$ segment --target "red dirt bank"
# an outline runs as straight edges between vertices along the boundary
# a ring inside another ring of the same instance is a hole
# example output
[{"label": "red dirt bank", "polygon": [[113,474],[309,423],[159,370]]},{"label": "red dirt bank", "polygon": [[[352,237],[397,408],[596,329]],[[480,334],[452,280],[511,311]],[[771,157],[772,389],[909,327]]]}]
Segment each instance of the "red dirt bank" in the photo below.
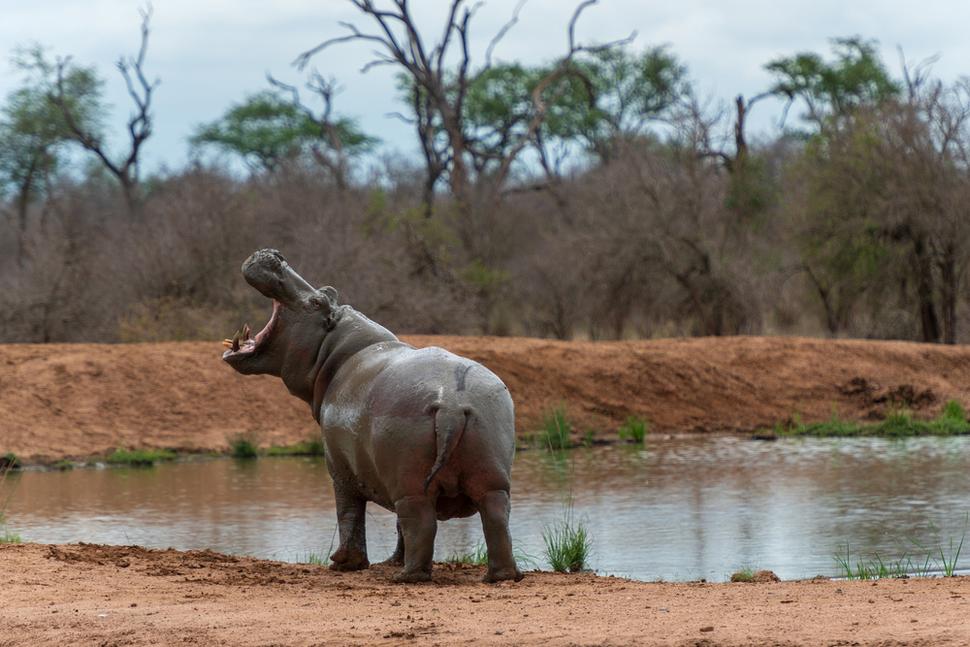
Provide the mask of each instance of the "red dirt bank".
[{"label": "red dirt bank", "polygon": [[687,584],[647,583],[587,575],[530,574],[519,584],[482,585],[480,568],[437,569],[434,583],[408,586],[388,584],[389,571],[380,566],[360,573],[337,574],[316,566],[277,563],[205,552],[151,551],[135,547],[22,545],[0,547],[0,645],[150,645],[154,644],[249,645],[448,645],[455,644],[564,645],[782,645],[937,646],[970,644],[970,578],[897,580],[873,582],[806,581],[757,584]]},{"label": "red dirt bank", "polygon": [[[561,342],[524,338],[410,336],[404,339],[418,346],[439,345],[482,362],[506,381],[516,402],[519,434],[534,431],[548,408],[564,403],[579,433],[591,428],[600,437],[614,436],[617,425],[632,413],[648,418],[656,432],[747,431],[779,422],[798,412],[805,421],[828,418],[835,410],[843,417],[860,419],[878,414],[895,399],[929,416],[949,398],[970,404],[970,348],[895,342],[851,341],[754,337],[679,339],[630,342]],[[0,453],[11,451],[31,461],[102,454],[118,447],[159,447],[189,450],[223,450],[230,436],[244,431],[256,434],[263,445],[296,443],[315,431],[307,406],[291,397],[276,378],[239,376],[220,361],[219,343],[107,344],[0,345]]]}]

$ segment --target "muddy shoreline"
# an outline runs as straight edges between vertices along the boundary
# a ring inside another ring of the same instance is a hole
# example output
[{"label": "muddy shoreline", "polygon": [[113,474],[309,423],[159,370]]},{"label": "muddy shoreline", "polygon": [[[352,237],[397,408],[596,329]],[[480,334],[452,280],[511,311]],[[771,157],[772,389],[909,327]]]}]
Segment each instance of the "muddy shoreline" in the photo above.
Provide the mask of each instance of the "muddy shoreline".
[{"label": "muddy shoreline", "polygon": [[961,645],[970,643],[970,577],[849,582],[821,580],[754,584],[646,583],[589,574],[567,575],[531,572],[522,583],[482,584],[482,568],[437,566],[432,584],[396,585],[388,583],[390,569],[379,565],[359,573],[335,573],[318,566],[274,562],[201,551],[152,550],[124,546],[24,544],[0,546],[0,645],[95,644],[122,645],[176,644],[291,645],[415,644],[618,645]]},{"label": "muddy shoreline", "polygon": [[[799,416],[805,422],[829,419],[835,412],[847,420],[870,420],[894,406],[905,406],[921,417],[935,416],[948,398],[970,404],[970,347],[893,342],[757,337],[678,339],[622,342],[563,342],[525,338],[405,336],[415,346],[439,345],[482,362],[507,381],[516,403],[517,432],[524,440],[541,426],[543,417],[556,406],[564,407],[573,426],[574,443],[588,434],[593,441],[616,440],[618,427],[631,414],[650,420],[651,433],[745,433]],[[317,433],[307,405],[292,398],[276,378],[239,376],[221,361],[219,343],[0,345],[0,455],[11,451],[26,463],[52,463],[60,459],[103,456],[120,447],[172,449],[188,453],[225,452],[233,435],[250,434],[264,447],[294,445]]]}]

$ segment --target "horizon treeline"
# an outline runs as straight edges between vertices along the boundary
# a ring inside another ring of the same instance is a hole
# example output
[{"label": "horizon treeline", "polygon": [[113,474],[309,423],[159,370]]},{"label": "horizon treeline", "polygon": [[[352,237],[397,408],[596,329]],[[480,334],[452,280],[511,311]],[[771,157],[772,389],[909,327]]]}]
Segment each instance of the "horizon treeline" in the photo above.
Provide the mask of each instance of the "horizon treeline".
[{"label": "horizon treeline", "polygon": [[[347,33],[301,55],[307,84],[295,88],[269,77],[265,91],[233,99],[220,119],[198,125],[190,143],[197,155],[185,167],[150,176],[139,169],[145,146],[151,146],[155,94],[165,89],[150,73],[150,11],[141,18],[141,47],[110,75],[36,47],[14,53],[23,81],[0,105],[0,342],[99,342],[221,339],[247,321],[257,324],[268,317],[269,304],[240,278],[239,265],[255,248],[277,247],[307,280],[336,287],[344,301],[398,333],[451,333],[613,339],[685,335],[788,334],[958,343],[968,337],[967,265],[970,253],[970,81],[944,82],[933,75],[931,61],[892,69],[881,59],[875,42],[859,37],[833,39],[830,52],[795,52],[763,63],[773,81],[762,93],[719,106],[708,101],[674,51],[663,47],[635,47],[630,38],[595,45],[577,40],[574,29],[593,2],[577,3],[562,56],[542,64],[497,62],[492,54],[518,17],[514,15],[482,53],[468,53],[475,8],[463,0],[441,5],[445,29],[424,34],[414,23],[405,0],[393,0],[379,8],[364,0],[349,0],[360,14]],[[337,108],[336,82],[309,68],[313,55],[357,39],[375,46],[374,64],[394,67],[400,126],[413,132],[418,152],[412,159],[377,153],[377,140]],[[106,144],[104,83],[126,83],[130,116],[120,149]],[[747,124],[751,111],[772,110],[782,104],[777,134],[750,137]]]}]

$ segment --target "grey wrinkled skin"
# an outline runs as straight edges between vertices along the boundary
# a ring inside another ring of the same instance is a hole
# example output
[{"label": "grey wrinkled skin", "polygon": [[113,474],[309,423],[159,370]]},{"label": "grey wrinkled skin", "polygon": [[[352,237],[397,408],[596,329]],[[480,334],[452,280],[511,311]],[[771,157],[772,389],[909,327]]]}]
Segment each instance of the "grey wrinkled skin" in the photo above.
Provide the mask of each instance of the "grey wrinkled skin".
[{"label": "grey wrinkled skin", "polygon": [[314,418],[321,424],[328,467],[334,483],[340,544],[331,557],[334,570],[356,570],[369,567],[365,536],[365,505],[368,500],[397,513],[398,547],[388,562],[403,565],[394,581],[411,582],[430,580],[437,521],[480,513],[488,552],[487,582],[523,578],[513,558],[508,522],[510,507],[510,473],[514,450],[514,407],[506,385],[485,366],[437,347],[417,349],[396,339],[395,335],[347,305],[337,305],[337,291],[330,287],[315,289],[297,274],[277,250],[266,249],[255,252],[241,267],[246,282],[273,301],[273,317],[261,333],[224,353],[223,359],[239,373],[279,375],[290,392],[310,404]]}]

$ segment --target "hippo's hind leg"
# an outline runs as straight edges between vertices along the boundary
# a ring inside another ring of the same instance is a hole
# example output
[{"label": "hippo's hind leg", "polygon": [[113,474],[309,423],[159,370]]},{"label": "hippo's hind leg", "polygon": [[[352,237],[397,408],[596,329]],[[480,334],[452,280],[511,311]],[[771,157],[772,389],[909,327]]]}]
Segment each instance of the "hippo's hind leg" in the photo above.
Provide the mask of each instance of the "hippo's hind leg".
[{"label": "hippo's hind leg", "polygon": [[488,557],[488,569],[484,578],[484,582],[496,582],[506,580],[520,581],[523,577],[517,566],[513,554],[509,529],[510,499],[508,490],[493,490],[486,493],[478,502],[478,506],[486,542]]},{"label": "hippo's hind leg", "polygon": [[434,502],[429,496],[405,496],[394,503],[404,541],[404,568],[393,578],[395,582],[416,582],[429,581],[431,577],[432,563],[437,523]]},{"label": "hippo's hind leg", "polygon": [[369,567],[367,553],[365,527],[365,519],[366,499],[361,497],[355,492],[349,491],[335,482],[335,493],[340,544],[338,548],[331,556],[331,569],[341,571],[363,570]]},{"label": "hippo's hind leg", "polygon": [[392,555],[381,563],[382,565],[393,566],[404,566],[404,560],[405,550],[404,543],[404,539],[400,521],[398,521],[396,525],[397,531],[397,542],[396,547]]}]

